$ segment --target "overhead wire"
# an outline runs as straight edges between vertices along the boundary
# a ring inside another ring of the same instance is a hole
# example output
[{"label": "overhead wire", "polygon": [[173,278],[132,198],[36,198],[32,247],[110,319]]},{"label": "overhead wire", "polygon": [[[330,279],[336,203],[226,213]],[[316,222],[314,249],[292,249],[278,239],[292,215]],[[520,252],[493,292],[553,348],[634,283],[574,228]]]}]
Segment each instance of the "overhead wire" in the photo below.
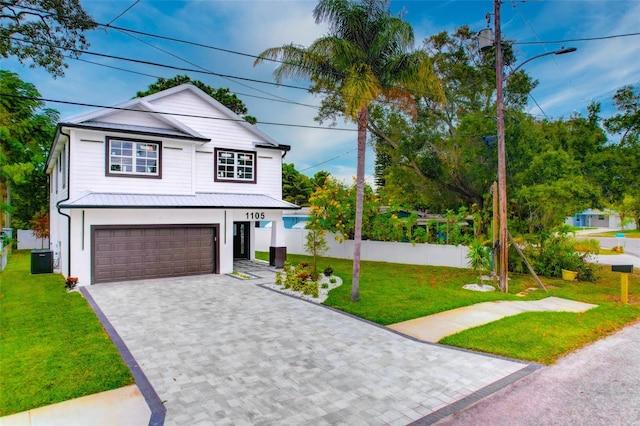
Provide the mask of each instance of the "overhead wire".
[{"label": "overhead wire", "polygon": [[140,0],[136,0],[134,3],[129,6],[122,12],[109,22],[106,26],[110,26],[117,20],[123,16],[135,6],[140,2]]},{"label": "overhead wire", "polygon": [[[515,2],[513,2],[512,5],[513,8],[527,26],[533,33],[536,39],[540,42],[540,37],[528,19],[523,15]],[[528,96],[535,104],[541,112],[545,117],[545,118],[549,119],[546,113],[531,93],[529,91]],[[545,44],[544,48],[546,52],[549,52]],[[552,58],[554,62],[558,65],[554,58]],[[513,73],[513,69],[511,66],[511,70]]]},{"label": "overhead wire", "polygon": [[[126,32],[122,32],[129,37],[164,53],[165,53],[190,65],[195,66],[205,71],[210,71],[210,70],[186,59],[180,56],[160,47],[147,42],[137,37]],[[274,95],[262,90],[253,87],[246,84],[242,82],[238,81],[231,77],[220,77],[226,80],[233,82],[242,86],[273,97],[281,101],[285,101],[292,104],[296,104],[304,106],[308,106],[308,105],[296,102],[277,95]]]}]

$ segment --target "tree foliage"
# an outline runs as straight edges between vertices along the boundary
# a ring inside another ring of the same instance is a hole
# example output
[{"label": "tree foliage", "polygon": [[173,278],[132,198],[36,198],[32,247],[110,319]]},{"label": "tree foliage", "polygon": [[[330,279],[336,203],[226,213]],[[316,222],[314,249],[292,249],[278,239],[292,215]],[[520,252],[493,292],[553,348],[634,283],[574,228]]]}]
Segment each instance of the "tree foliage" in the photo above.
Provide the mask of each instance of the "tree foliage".
[{"label": "tree foliage", "polygon": [[147,90],[137,92],[135,97],[143,97],[184,84],[189,83],[197,87],[238,115],[242,116],[246,121],[252,124],[257,124],[256,118],[247,114],[248,110],[242,100],[241,100],[227,88],[222,88],[216,89],[198,80],[192,80],[188,75],[178,75],[170,79],[160,78],[154,83],[149,86]]},{"label": "tree foliage", "polygon": [[316,40],[307,48],[292,44],[268,49],[261,53],[255,64],[270,60],[280,61],[273,75],[279,83],[284,78],[311,79],[311,92],[321,92],[325,94],[318,117],[320,121],[343,116],[357,124],[358,131],[357,142],[358,155],[356,177],[354,256],[352,282],[352,300],[359,301],[360,249],[361,245],[364,192],[364,161],[370,105],[376,100],[383,100],[411,113],[415,112],[415,93],[428,94],[431,99],[440,101],[444,97],[428,56],[424,51],[413,51],[414,34],[411,26],[400,18],[392,15],[388,8],[388,2],[383,0],[320,0],[312,13],[317,23],[326,22],[329,28],[328,34]]},{"label": "tree foliage", "polygon": [[[36,99],[41,96],[35,86],[21,80],[17,74],[8,71],[0,70],[0,139],[3,143],[0,147],[0,184],[3,202],[2,211],[12,213],[12,227],[26,227],[37,211],[48,208],[48,191],[49,187],[45,170],[45,165],[55,130],[55,125],[59,117],[57,111],[43,108],[44,104]],[[5,201],[10,199],[10,204]]]},{"label": "tree foliage", "polygon": [[303,207],[309,206],[309,200],[315,190],[319,187],[323,187],[327,179],[331,176],[329,172],[322,170],[317,172],[313,177],[309,177],[299,172],[293,163],[289,164],[283,162],[283,177],[282,181],[283,187],[283,199],[287,201]]},{"label": "tree foliage", "polygon": [[[414,122],[408,114],[380,105],[372,109],[370,127],[374,129],[374,138],[377,161],[376,175],[379,194],[395,203],[436,212],[476,205],[482,212],[481,217],[490,217],[491,203],[486,204],[490,188],[497,175],[495,104],[495,53],[478,51],[474,34],[466,27],[461,27],[452,34],[441,33],[425,39],[425,46],[432,55],[436,72],[443,83],[448,103],[435,106],[426,101],[418,103],[418,119]],[[640,187],[640,149],[638,145],[638,89],[627,85],[618,91],[613,100],[619,114],[603,122],[606,130],[622,135],[619,143],[611,142],[603,129],[599,104],[588,105],[586,118],[578,114],[555,120],[539,120],[523,112],[530,92],[537,84],[522,69],[506,77],[505,135],[507,154],[508,212],[512,231],[522,233],[547,232],[564,222],[565,218],[588,208],[602,208],[605,204],[620,203]],[[508,47],[505,58],[507,64],[516,62],[512,50]]]},{"label": "tree foliage", "polygon": [[614,104],[619,113],[605,120],[604,124],[606,129],[612,133],[621,133],[621,145],[631,145],[640,143],[640,86],[635,86],[628,85],[618,90],[613,97]]},{"label": "tree foliage", "polygon": [[89,45],[83,33],[98,26],[93,20],[83,9],[78,0],[11,0],[3,3],[0,10],[0,54],[4,57],[14,56],[22,63],[30,62],[31,67],[43,67],[55,77],[62,76],[66,67],[65,56],[78,57],[82,51],[88,49]]},{"label": "tree foliage", "polygon": [[283,163],[282,187],[283,195],[283,199],[288,202],[301,206],[309,206],[309,198],[313,191],[313,184],[310,178],[296,170],[294,164]]},{"label": "tree foliage", "polygon": [[[482,204],[485,193],[495,178],[497,163],[493,140],[496,134],[494,94],[495,90],[495,59],[492,52],[479,52],[475,35],[466,25],[450,35],[444,31],[425,40],[425,47],[432,56],[435,72],[443,85],[447,102],[442,104],[435,104],[424,98],[418,104],[417,121],[413,121],[411,116],[379,104],[372,113],[371,125],[373,129],[377,161],[376,175],[378,182],[390,187],[388,192],[406,194],[410,196],[406,201],[420,207],[440,211],[460,205]],[[526,95],[537,84],[520,71],[507,81],[506,102],[514,109],[526,102]],[[504,56],[508,64],[515,59],[509,45]]]}]

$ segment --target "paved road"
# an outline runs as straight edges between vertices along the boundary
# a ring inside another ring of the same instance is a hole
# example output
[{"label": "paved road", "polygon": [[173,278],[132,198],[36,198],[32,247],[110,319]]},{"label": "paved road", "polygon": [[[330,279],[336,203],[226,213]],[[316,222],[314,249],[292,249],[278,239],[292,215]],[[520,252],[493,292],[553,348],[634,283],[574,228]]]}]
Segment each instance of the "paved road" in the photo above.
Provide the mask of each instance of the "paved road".
[{"label": "paved road", "polygon": [[601,247],[610,248],[616,246],[621,245],[625,248],[625,252],[635,256],[640,257],[640,238],[627,238],[621,239],[605,237],[592,237],[587,234],[579,235],[578,238],[592,238],[600,241]]},{"label": "paved road", "polygon": [[636,323],[605,339],[596,342],[563,358],[555,365],[542,369],[488,397],[477,404],[439,422],[438,426],[477,425],[506,426],[575,425],[640,425],[640,323]]},{"label": "paved road", "polygon": [[126,344],[166,407],[166,425],[337,425],[405,425],[414,422],[430,423],[527,374],[535,368],[522,363],[415,341],[391,331],[314,304],[280,294],[255,285],[275,280],[273,271],[259,271],[255,280],[240,280],[225,276],[204,276],[95,285],[87,289]]}]

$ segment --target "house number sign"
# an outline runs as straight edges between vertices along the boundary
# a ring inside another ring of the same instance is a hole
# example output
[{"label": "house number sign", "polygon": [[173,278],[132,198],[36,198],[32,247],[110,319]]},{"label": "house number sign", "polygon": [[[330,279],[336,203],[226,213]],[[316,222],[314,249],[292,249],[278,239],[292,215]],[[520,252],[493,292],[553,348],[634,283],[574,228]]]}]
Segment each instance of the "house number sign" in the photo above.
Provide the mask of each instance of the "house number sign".
[{"label": "house number sign", "polygon": [[246,212],[246,219],[251,220],[263,220],[267,217],[264,211],[252,211],[250,212]]},{"label": "house number sign", "polygon": [[272,210],[250,209],[244,210],[236,211],[235,216],[235,220],[256,221],[266,221],[281,220],[282,214],[281,210]]}]

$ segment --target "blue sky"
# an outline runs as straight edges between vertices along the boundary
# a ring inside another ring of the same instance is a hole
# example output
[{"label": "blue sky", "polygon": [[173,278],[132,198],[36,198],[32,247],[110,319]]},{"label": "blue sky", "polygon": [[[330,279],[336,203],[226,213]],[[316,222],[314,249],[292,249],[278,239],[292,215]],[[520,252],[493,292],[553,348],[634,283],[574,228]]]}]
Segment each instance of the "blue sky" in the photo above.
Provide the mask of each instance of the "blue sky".
[{"label": "blue sky", "polygon": [[[570,46],[579,48],[575,53],[559,56],[547,56],[527,63],[524,68],[540,84],[531,94],[549,118],[567,117],[576,112],[582,113],[592,100],[603,102],[604,115],[612,114],[611,97],[618,88],[629,84],[640,85],[640,35],[597,40],[556,43],[550,41],[604,37],[640,32],[640,1],[583,1],[556,0],[504,2],[501,9],[503,36],[522,44],[517,45],[518,64],[533,56]],[[314,23],[312,17],[315,1],[278,1],[256,0],[217,1],[103,0],[80,0],[83,6],[98,23],[109,23],[134,3],[133,7],[115,21],[113,25],[254,55],[268,48],[291,43],[306,45],[326,33],[326,27]],[[320,170],[327,170],[337,177],[350,181],[355,174],[356,156],[356,132],[291,127],[286,125],[320,126],[313,120],[317,109],[277,100],[286,100],[309,105],[319,105],[321,99],[304,91],[198,73],[186,73],[214,87],[228,87],[240,97],[259,121],[284,124],[283,126],[260,124],[260,128],[280,142],[293,146],[285,160],[309,176]],[[18,73],[23,80],[34,83],[44,98],[101,105],[112,105],[129,99],[160,77],[169,78],[185,72],[87,55],[80,58],[100,65],[70,59],[65,77],[55,79],[43,70],[30,68],[12,59],[2,60],[2,67]],[[220,74],[271,82],[274,65],[265,64],[254,68],[250,57],[141,36],[134,38],[115,30],[98,29],[89,33],[90,51],[193,69],[203,69]],[[493,1],[437,1],[400,0],[389,3],[393,13],[404,11],[404,17],[414,28],[417,47],[427,37],[441,31],[452,31],[465,24],[476,30],[487,27],[485,15],[493,10]],[[60,111],[63,119],[87,112],[91,109],[49,102],[48,106]],[[370,182],[373,174],[373,153],[368,151],[366,174]],[[532,101],[529,112],[542,118],[543,114]],[[285,81],[291,85],[306,87],[306,82]],[[105,65],[142,73],[138,74],[107,67]],[[341,128],[353,126],[339,122]]]}]

